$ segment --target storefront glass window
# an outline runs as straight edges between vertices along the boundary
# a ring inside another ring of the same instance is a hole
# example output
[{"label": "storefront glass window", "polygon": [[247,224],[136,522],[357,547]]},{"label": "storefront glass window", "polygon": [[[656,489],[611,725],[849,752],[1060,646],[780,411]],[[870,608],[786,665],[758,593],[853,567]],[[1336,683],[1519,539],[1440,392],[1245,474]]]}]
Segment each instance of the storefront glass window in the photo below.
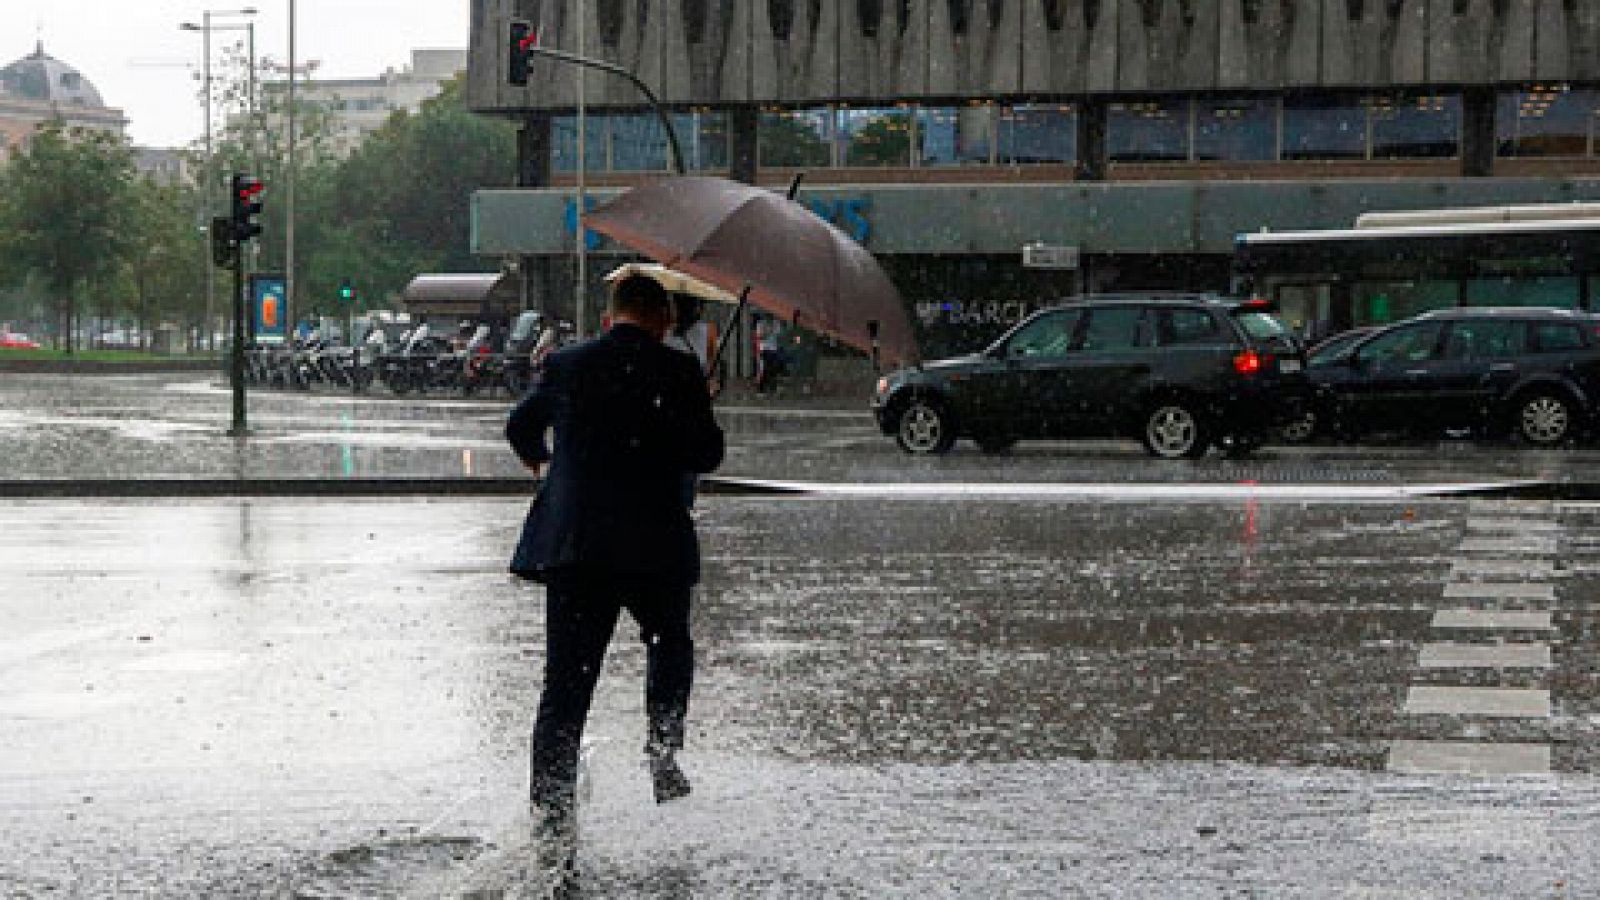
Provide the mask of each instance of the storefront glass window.
[{"label": "storefront glass window", "polygon": [[1425,158],[1446,158],[1459,156],[1461,125],[1461,104],[1459,95],[1382,95],[1369,98],[1369,109],[1372,117],[1373,157],[1379,159]]},{"label": "storefront glass window", "polygon": [[1184,161],[1190,159],[1190,107],[1188,98],[1109,104],[1107,123],[1107,151],[1111,161],[1130,162],[1157,161]]},{"label": "storefront glass window", "polygon": [[910,165],[911,147],[911,112],[908,108],[888,107],[884,108],[842,108],[837,111],[837,133],[843,164],[852,167],[904,167]]},{"label": "storefront glass window", "polygon": [[[653,114],[602,114],[585,116],[585,169],[591,172],[665,171],[670,168],[669,141],[658,117]],[[728,135],[726,114],[718,112],[689,112],[670,115],[684,155],[684,164],[689,171],[720,170],[728,166]],[[575,172],[578,166],[578,129],[576,115],[554,117],[552,124],[552,169],[561,172]]]},{"label": "storefront glass window", "polygon": [[1005,164],[1049,164],[1076,162],[1077,114],[1072,105],[1018,105],[1002,109],[998,125],[998,162]]},{"label": "storefront glass window", "polygon": [[[551,123],[552,145],[551,169],[561,172],[575,172],[578,168],[578,133],[577,116],[556,116]],[[584,148],[585,157],[584,166],[587,171],[594,172],[608,171],[611,167],[607,150],[614,116],[589,115],[585,120],[586,144]]]},{"label": "storefront glass window", "polygon": [[1195,138],[1195,158],[1204,160],[1247,161],[1274,160],[1277,153],[1278,100],[1274,97],[1238,96],[1197,100]]},{"label": "storefront glass window", "polygon": [[1294,95],[1283,99],[1283,158],[1289,160],[1361,159],[1366,155],[1367,109],[1358,99],[1351,97]]},{"label": "storefront glass window", "polygon": [[783,168],[824,168],[830,166],[829,138],[831,131],[831,109],[811,109],[807,110],[765,112],[761,115],[758,128],[758,145],[759,163],[762,167]]},{"label": "storefront glass window", "polygon": [[1556,156],[1587,156],[1593,153],[1593,137],[1596,115],[1600,110],[1600,93],[1592,90],[1574,90],[1565,85],[1534,85],[1527,90],[1506,92],[1499,94],[1497,114],[1497,142],[1500,156],[1509,157]]},{"label": "storefront glass window", "polygon": [[996,109],[991,105],[925,108],[917,110],[917,135],[920,165],[932,166],[986,164],[990,162],[991,135]]}]

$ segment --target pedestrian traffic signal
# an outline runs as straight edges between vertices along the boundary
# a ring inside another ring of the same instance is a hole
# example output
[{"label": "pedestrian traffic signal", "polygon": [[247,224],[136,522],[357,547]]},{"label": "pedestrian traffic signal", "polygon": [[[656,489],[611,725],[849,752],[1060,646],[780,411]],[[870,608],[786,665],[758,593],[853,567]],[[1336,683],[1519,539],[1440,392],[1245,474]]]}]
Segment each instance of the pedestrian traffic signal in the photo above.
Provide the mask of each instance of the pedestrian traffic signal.
[{"label": "pedestrian traffic signal", "polygon": [[511,85],[526,86],[529,81],[530,62],[532,57],[531,48],[537,46],[537,35],[530,23],[522,20],[512,20],[509,26],[508,37],[508,63],[507,80]]},{"label": "pedestrian traffic signal", "polygon": [[343,281],[339,288],[339,296],[341,301],[348,304],[353,304],[356,296],[356,292],[354,286],[348,281]]},{"label": "pedestrian traffic signal", "polygon": [[253,218],[263,210],[260,196],[264,189],[264,185],[260,179],[248,175],[236,174],[232,176],[232,212],[233,238],[237,245],[257,237],[262,233],[262,226]]}]

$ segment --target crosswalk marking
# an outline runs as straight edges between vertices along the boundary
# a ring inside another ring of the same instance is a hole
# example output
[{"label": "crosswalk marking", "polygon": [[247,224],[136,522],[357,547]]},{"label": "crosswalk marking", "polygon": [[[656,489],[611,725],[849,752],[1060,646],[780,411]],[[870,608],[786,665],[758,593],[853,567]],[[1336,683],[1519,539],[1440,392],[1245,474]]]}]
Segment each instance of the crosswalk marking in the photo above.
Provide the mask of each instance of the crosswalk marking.
[{"label": "crosswalk marking", "polygon": [[1537,643],[1471,644],[1451,642],[1434,642],[1425,644],[1421,647],[1420,664],[1421,668],[1543,668],[1551,665],[1551,653],[1548,644]]},{"label": "crosswalk marking", "polygon": [[1440,741],[1398,740],[1391,742],[1388,769],[1398,772],[1425,774],[1507,775],[1543,775],[1551,772],[1551,753],[1548,745],[1499,743],[1494,744]]},{"label": "crosswalk marking", "polygon": [[1414,685],[1409,688],[1404,711],[1409,714],[1427,715],[1431,714],[1528,718],[1548,718],[1550,714],[1549,690],[1539,689]]},{"label": "crosswalk marking", "polygon": [[1553,533],[1559,530],[1559,524],[1553,521],[1533,519],[1501,517],[1479,517],[1467,519],[1466,529],[1480,531],[1505,531],[1529,533],[1539,532],[1544,533]]},{"label": "crosswalk marking", "polygon": [[1556,545],[1553,537],[1528,536],[1528,537],[1496,538],[1472,538],[1464,540],[1459,547],[1460,551],[1466,553],[1496,553],[1516,555],[1555,555]]},{"label": "crosswalk marking", "polygon": [[1546,611],[1497,610],[1455,609],[1436,611],[1431,624],[1435,628],[1503,630],[1523,630],[1546,631],[1553,630],[1552,615]]},{"label": "crosswalk marking", "polygon": [[1522,599],[1553,601],[1555,597],[1554,585],[1545,583],[1455,582],[1445,586],[1444,594],[1445,598]]},{"label": "crosswalk marking", "polygon": [[1552,577],[1556,572],[1553,562],[1546,560],[1504,560],[1458,559],[1452,563],[1451,572],[1453,576],[1470,575],[1506,576],[1528,578]]}]

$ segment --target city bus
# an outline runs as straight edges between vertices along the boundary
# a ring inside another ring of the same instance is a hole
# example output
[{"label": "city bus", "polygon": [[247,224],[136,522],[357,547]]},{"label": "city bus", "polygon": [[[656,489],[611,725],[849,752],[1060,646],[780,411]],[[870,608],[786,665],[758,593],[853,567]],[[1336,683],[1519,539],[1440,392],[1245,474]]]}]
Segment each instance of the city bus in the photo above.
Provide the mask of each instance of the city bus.
[{"label": "city bus", "polygon": [[1236,288],[1276,302],[1282,317],[1310,342],[1353,327],[1384,324],[1434,309],[1450,307],[1549,307],[1587,310],[1600,308],[1600,202],[1366,213],[1349,229],[1246,233],[1236,237],[1234,263]]}]

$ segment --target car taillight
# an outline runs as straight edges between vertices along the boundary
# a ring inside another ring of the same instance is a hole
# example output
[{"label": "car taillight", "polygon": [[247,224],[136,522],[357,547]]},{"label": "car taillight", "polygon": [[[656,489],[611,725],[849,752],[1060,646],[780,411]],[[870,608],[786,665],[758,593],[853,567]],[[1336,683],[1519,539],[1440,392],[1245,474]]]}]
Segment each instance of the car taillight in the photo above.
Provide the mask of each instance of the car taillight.
[{"label": "car taillight", "polygon": [[1261,371],[1263,364],[1262,356],[1253,350],[1247,350],[1233,357],[1233,367],[1238,374],[1245,375],[1252,375]]}]

